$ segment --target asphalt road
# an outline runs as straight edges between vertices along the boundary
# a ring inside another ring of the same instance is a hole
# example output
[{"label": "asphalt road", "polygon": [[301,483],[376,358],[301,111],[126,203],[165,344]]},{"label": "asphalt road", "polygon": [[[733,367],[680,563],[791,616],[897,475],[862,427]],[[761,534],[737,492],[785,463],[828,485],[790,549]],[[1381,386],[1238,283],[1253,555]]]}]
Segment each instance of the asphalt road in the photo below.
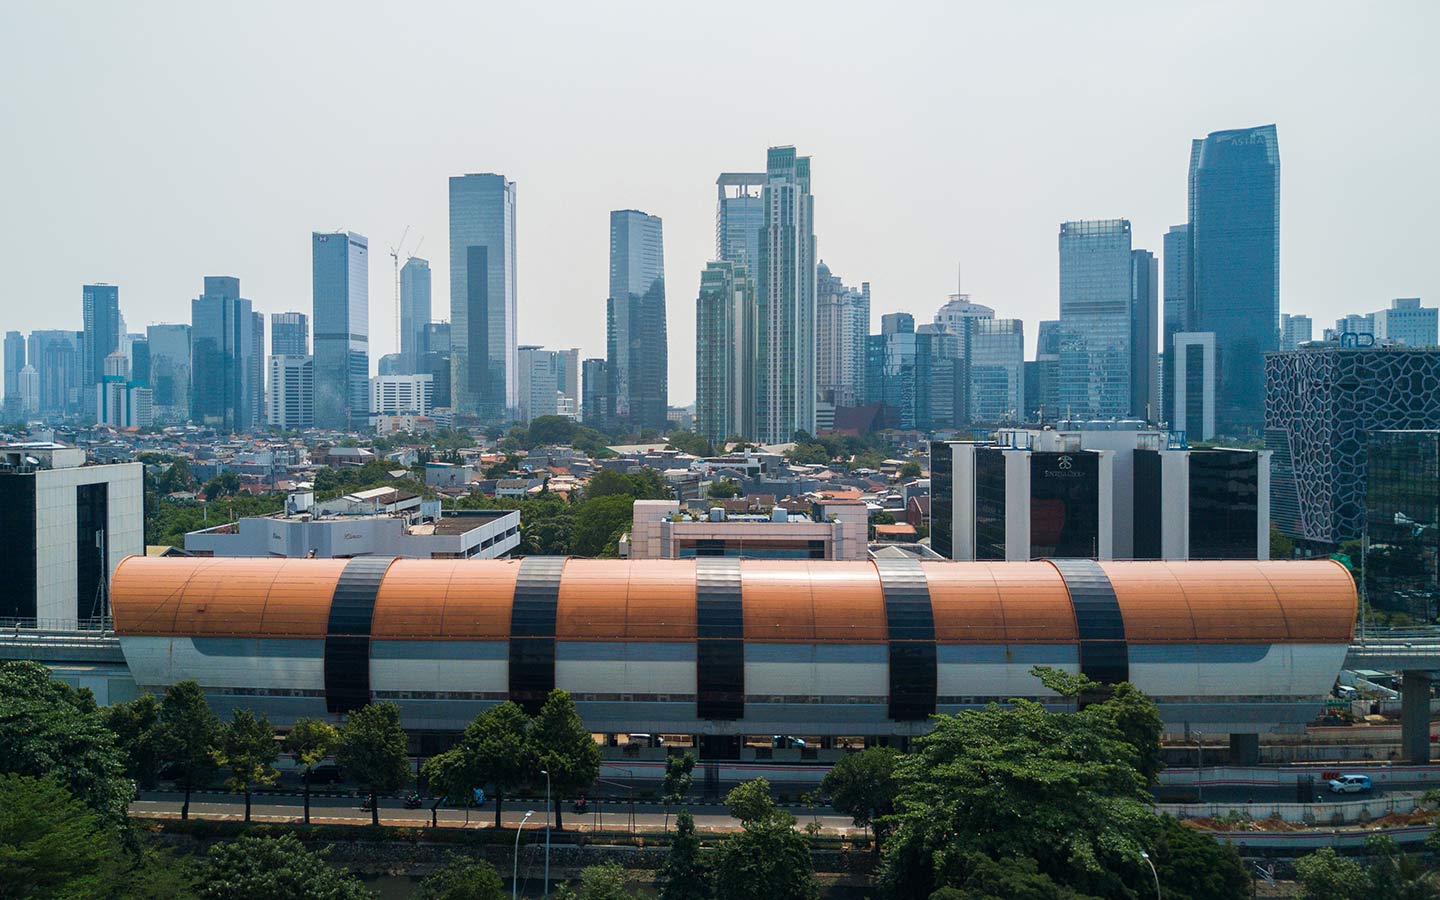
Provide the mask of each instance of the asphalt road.
[{"label": "asphalt road", "polygon": [[[564,827],[601,830],[627,830],[632,824],[631,806],[628,802],[592,803],[590,812],[582,815],[573,812],[569,805],[563,808]],[[372,820],[368,810],[360,810],[360,797],[312,796],[311,807],[312,822],[335,824],[367,824]],[[256,794],[252,796],[252,821],[298,821],[303,815],[303,797],[278,794]],[[243,796],[226,794],[193,793],[190,814],[200,819],[243,819],[244,810]],[[132,814],[140,816],[179,816],[184,792],[157,791],[143,793],[131,805]],[[422,826],[431,823],[431,813],[428,805],[419,809],[405,809],[400,799],[380,798],[381,822],[390,825]],[[688,805],[700,829],[739,828],[739,823],[721,806]],[[666,824],[664,809],[655,804],[635,803],[633,817],[636,830],[659,830]],[[853,830],[849,817],[835,815],[832,811],[817,810],[819,822],[826,834],[845,833]],[[505,801],[501,820],[507,826],[516,826],[533,806],[529,801]],[[494,800],[482,807],[469,809],[469,827],[481,827],[494,824]],[[466,824],[466,810],[442,806],[436,813],[442,826],[458,827]],[[791,808],[801,828],[813,820],[810,812],[803,808]],[[544,826],[545,816],[542,805],[531,819],[526,829]],[[669,822],[673,828],[675,810],[670,811]]]}]

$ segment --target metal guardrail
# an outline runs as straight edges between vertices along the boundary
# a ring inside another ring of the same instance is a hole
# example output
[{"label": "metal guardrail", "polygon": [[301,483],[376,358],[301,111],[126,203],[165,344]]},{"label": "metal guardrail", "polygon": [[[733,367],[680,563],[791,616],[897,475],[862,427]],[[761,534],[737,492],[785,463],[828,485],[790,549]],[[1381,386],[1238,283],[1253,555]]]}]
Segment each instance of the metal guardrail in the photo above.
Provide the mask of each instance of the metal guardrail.
[{"label": "metal guardrail", "polygon": [[108,617],[85,618],[81,619],[68,618],[0,617],[0,631],[85,633],[86,632],[110,632],[113,628],[113,620]]},{"label": "metal guardrail", "polygon": [[1356,634],[1355,643],[1360,644],[1402,642],[1408,640],[1424,640],[1440,642],[1440,625],[1434,626],[1367,628]]}]

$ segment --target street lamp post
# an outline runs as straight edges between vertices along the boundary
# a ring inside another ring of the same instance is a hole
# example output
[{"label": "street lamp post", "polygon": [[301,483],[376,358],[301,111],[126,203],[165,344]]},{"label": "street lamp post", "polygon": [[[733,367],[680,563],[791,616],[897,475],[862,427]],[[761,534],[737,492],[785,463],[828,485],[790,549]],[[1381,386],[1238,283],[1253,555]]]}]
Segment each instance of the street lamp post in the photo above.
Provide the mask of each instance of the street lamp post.
[{"label": "street lamp post", "polygon": [[1145,860],[1151,869],[1154,880],[1157,900],[1161,900],[1161,896],[1160,883],[1158,877],[1158,871],[1155,866],[1149,855],[1145,850],[1140,850],[1140,857]]},{"label": "street lamp post", "polygon": [[547,769],[541,771],[546,777],[546,814],[547,818],[546,827],[545,860],[543,897],[548,900],[550,859],[551,823],[551,776]]},{"label": "street lamp post", "polygon": [[521,834],[525,825],[535,813],[532,810],[527,812],[517,827],[517,832],[515,842],[515,847],[512,862],[512,900],[517,900],[518,896],[518,847]]}]

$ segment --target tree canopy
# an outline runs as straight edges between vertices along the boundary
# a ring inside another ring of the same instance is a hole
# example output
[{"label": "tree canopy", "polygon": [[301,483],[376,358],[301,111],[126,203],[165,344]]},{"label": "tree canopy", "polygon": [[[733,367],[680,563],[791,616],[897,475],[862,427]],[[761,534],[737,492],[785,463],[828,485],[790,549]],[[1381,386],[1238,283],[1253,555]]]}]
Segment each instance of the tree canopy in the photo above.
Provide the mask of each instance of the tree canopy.
[{"label": "tree canopy", "polygon": [[240,708],[233,712],[231,721],[223,725],[218,734],[215,755],[217,764],[231,771],[226,785],[233,791],[245,795],[245,822],[251,820],[251,792],[255,787],[272,785],[277,781],[279,773],[274,766],[279,754],[274,729],[265,715],[256,716],[250,709]]},{"label": "tree canopy", "polygon": [[206,784],[215,774],[217,766],[213,751],[220,732],[221,723],[206,701],[202,690],[194,680],[187,680],[168,686],[161,703],[161,721],[166,734],[167,760],[176,773],[176,779],[186,793],[181,816],[187,819],[191,794],[194,788]]},{"label": "tree canopy", "polygon": [[377,794],[396,791],[410,780],[411,768],[407,752],[407,737],[401,726],[398,706],[390,701],[369,704],[349,714],[339,731],[338,761],[349,776],[369,790],[373,825],[379,825]]},{"label": "tree canopy", "polygon": [[319,854],[307,850],[295,836],[289,834],[278,837],[245,837],[213,847],[201,872],[200,897],[204,900],[294,900],[298,898],[314,898],[326,900],[373,900],[374,895],[356,878],[333,867]]},{"label": "tree canopy", "polygon": [[417,896],[418,900],[504,900],[507,896],[503,882],[493,865],[483,859],[474,859],[452,854],[445,863],[427,875],[421,884]]},{"label": "tree canopy", "polygon": [[836,811],[851,816],[856,827],[876,826],[876,844],[884,843],[885,818],[894,813],[896,795],[899,787],[895,770],[901,755],[893,748],[874,747],[852,754],[848,754],[837,762],[821,781],[820,790]]},{"label": "tree canopy", "polygon": [[0,771],[42,778],[52,775],[74,797],[110,821],[123,820],[133,793],[126,771],[127,759],[104,721],[88,691],[78,691],[50,677],[49,669],[36,661],[0,662]]},{"label": "tree canopy", "polygon": [[710,868],[714,900],[754,900],[758,897],[770,897],[779,900],[817,900],[820,891],[813,872],[808,839],[795,830],[795,817],[777,808],[770,795],[768,783],[761,778],[739,785],[726,795],[726,804],[742,823],[741,831],[726,838],[715,850]]},{"label": "tree canopy", "polygon": [[561,809],[564,798],[574,796],[591,788],[599,774],[601,759],[600,749],[580,717],[568,692],[556,689],[551,691],[541,709],[531,722],[530,737],[538,769],[549,772],[556,816],[556,828],[562,827]]}]

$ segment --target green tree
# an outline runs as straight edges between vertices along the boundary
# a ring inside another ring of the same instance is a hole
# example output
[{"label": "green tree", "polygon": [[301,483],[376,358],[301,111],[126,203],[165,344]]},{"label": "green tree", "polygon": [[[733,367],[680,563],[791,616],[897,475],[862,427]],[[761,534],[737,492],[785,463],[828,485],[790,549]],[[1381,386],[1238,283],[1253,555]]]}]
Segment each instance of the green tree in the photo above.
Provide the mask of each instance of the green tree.
[{"label": "green tree", "polygon": [[[740,813],[755,813],[757,809],[749,804],[760,797],[758,790],[749,792],[737,804],[730,803],[738,787],[726,798],[735,814],[744,820],[741,832],[726,837],[714,853],[712,873],[715,900],[753,900],[760,897],[771,897],[777,900],[817,900],[820,891],[814,875],[807,838],[796,831],[794,817],[770,804],[769,811],[757,818],[745,819]],[[762,795],[768,802],[768,792]]]},{"label": "green tree", "polygon": [[467,726],[459,741],[450,749],[427,760],[422,771],[430,783],[452,800],[469,799],[473,789],[491,785],[495,802],[495,827],[500,828],[504,796],[531,778],[536,770],[529,719],[517,704],[507,701],[484,711]]},{"label": "green tree", "polygon": [[311,775],[316,765],[337,751],[339,744],[339,732],[329,722],[316,718],[303,718],[296,721],[284,741],[286,751],[292,754],[303,770],[304,822],[309,825],[311,812]]},{"label": "green tree", "polygon": [[161,721],[167,737],[167,761],[176,773],[178,782],[185,792],[180,819],[187,820],[193,788],[206,784],[214,775],[217,768],[213,753],[221,726],[219,719],[210,708],[198,683],[192,679],[172,684],[166,691],[161,703]]},{"label": "green tree", "polygon": [[680,451],[701,457],[708,457],[716,455],[715,449],[705,437],[694,432],[686,431],[674,431],[667,437],[668,446]]},{"label": "green tree", "polygon": [[541,709],[531,724],[531,745],[534,749],[538,770],[549,771],[556,830],[564,830],[561,811],[564,798],[586,791],[593,785],[600,772],[601,755],[599,747],[576,710],[573,700],[568,692],[557,689],[551,691]]},{"label": "green tree", "polygon": [[339,730],[338,761],[342,768],[369,792],[373,826],[379,826],[378,794],[396,791],[411,779],[411,767],[406,750],[407,738],[401,726],[398,706],[391,702],[369,704],[350,714]]},{"label": "green tree", "polygon": [[1164,767],[1160,744],[1163,728],[1163,722],[1156,706],[1150,698],[1128,681],[1107,688],[1081,674],[1073,674],[1046,666],[1033,666],[1030,672],[1048,688],[1079,703],[1087,703],[1081,711],[1081,715],[1105,717],[1136,751],[1137,767],[1151,788],[1158,783],[1158,774]]},{"label": "green tree", "polygon": [[30,661],[0,662],[0,771],[36,777],[53,776],[71,794],[110,821],[122,821],[134,792],[126,773],[126,757],[96,708],[93,696],[87,691],[78,691],[50,677],[50,671],[41,663]]},{"label": "green tree", "polygon": [[1296,875],[1302,889],[1301,896],[1304,900],[1369,900],[1371,884],[1364,867],[1357,861],[1338,855],[1333,848],[1326,847],[1295,860]]},{"label": "green tree", "polygon": [[760,821],[776,814],[778,810],[771,794],[768,780],[759,777],[736,786],[727,793],[724,802],[733,816],[743,824]]},{"label": "green tree", "polygon": [[664,864],[659,874],[660,900],[709,900],[711,895],[709,870],[700,856],[700,842],[696,832],[693,816],[688,810],[682,810],[677,816],[677,830]]},{"label": "green tree", "polygon": [[1371,834],[1365,838],[1364,849],[1371,862],[1366,871],[1370,882],[1368,898],[1394,898],[1398,900],[1435,900],[1440,894],[1435,875],[1423,867],[1418,856],[1404,853],[1392,837],[1384,834]]},{"label": "green tree", "polygon": [[557,900],[636,900],[634,895],[625,890],[626,876],[625,869],[615,862],[608,862],[590,866],[581,869],[578,886],[564,885],[556,894]]},{"label": "green tree", "polygon": [[425,877],[419,888],[418,900],[504,900],[507,895],[503,882],[493,865],[483,859],[471,859],[452,853],[445,863]]},{"label": "green tree", "polygon": [[1139,853],[1154,825],[1145,780],[1137,769],[1137,752],[1106,715],[1052,714],[1035,702],[1016,700],[1010,708],[997,706],[934,717],[933,731],[916,741],[916,751],[900,759],[896,772],[899,787],[893,824],[878,877],[889,897],[927,896],[940,887],[961,885],[975,855],[998,859],[1015,856],[1034,859],[1043,873],[1064,884],[1099,895],[1120,894],[1143,873]]},{"label": "green tree", "polygon": [[570,444],[574,438],[578,427],[572,419],[557,415],[546,415],[534,418],[530,421],[527,434],[523,442],[525,449],[541,446]]},{"label": "green tree", "polygon": [[919,478],[923,473],[923,469],[918,461],[910,460],[903,463],[898,470],[898,474],[900,478]]},{"label": "green tree", "polygon": [[127,760],[127,774],[143,788],[154,788],[167,753],[169,739],[163,724],[161,704],[153,694],[145,693],[132,700],[102,708],[100,712],[105,725],[116,735],[117,741]]},{"label": "green tree", "polygon": [[627,494],[615,494],[588,499],[581,504],[575,515],[571,545],[574,555],[585,557],[596,557],[612,551],[618,539],[631,525],[634,498]]},{"label": "green tree", "polygon": [[842,757],[826,775],[820,784],[820,790],[836,811],[851,816],[855,827],[875,828],[877,853],[883,843],[886,831],[887,817],[894,813],[896,796],[899,788],[895,770],[900,754],[892,748],[874,747]]},{"label": "green tree", "polygon": [[1221,843],[1208,835],[1186,827],[1174,818],[1160,816],[1150,853],[1167,897],[1176,900],[1240,900],[1251,897],[1251,880],[1244,863],[1231,845]]},{"label": "green tree", "polygon": [[117,873],[116,860],[120,852],[112,824],[69,792],[56,778],[0,773],[0,898],[75,898],[104,897]]},{"label": "green tree", "polygon": [[201,873],[199,896],[205,900],[296,900],[301,897],[328,900],[373,900],[374,895],[355,877],[331,866],[322,855],[307,850],[295,836],[287,834],[279,837],[242,837],[232,842],[218,845],[211,850]]},{"label": "green tree", "polygon": [[741,486],[732,478],[720,478],[710,483],[707,488],[707,497],[711,499],[727,499],[741,496]]},{"label": "green tree", "polygon": [[696,762],[694,754],[687,752],[680,757],[668,756],[665,762],[665,771],[662,784],[662,800],[665,810],[665,829],[668,833],[668,817],[671,806],[683,803],[693,787],[693,772]]},{"label": "green tree", "polygon": [[274,785],[279,776],[274,766],[279,754],[274,729],[265,715],[257,716],[248,709],[241,708],[234,711],[230,722],[222,725],[217,737],[215,758],[218,765],[229,769],[231,774],[226,783],[230,790],[244,794],[245,822],[251,822],[251,794],[254,787]]},{"label": "green tree", "polygon": [[1294,555],[1294,542],[1273,526],[1269,533],[1269,555],[1272,560],[1291,559]]},{"label": "green tree", "polygon": [[231,470],[225,470],[216,475],[205,484],[203,491],[206,501],[213,501],[221,497],[235,495],[240,489],[240,480],[238,474]]},{"label": "green tree", "polygon": [[164,472],[157,477],[156,482],[157,490],[163,494],[194,490],[197,484],[196,480],[187,461],[183,459],[177,459],[170,463]]},{"label": "green tree", "polygon": [[1023,858],[1014,858],[998,861],[981,856],[971,860],[969,873],[961,887],[943,887],[930,895],[930,900],[1096,900],[1055,882],[1050,876],[1040,872],[1034,860]]}]

